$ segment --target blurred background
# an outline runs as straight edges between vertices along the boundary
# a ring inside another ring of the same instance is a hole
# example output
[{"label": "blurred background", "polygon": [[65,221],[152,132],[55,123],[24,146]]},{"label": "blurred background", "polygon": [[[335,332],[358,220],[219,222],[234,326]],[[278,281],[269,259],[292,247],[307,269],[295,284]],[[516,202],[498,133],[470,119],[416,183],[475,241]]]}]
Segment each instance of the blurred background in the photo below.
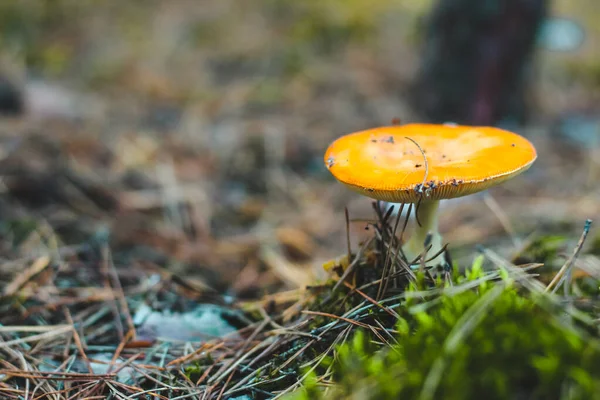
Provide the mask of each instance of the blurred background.
[{"label": "blurred background", "polygon": [[[524,257],[524,249],[550,236],[553,251],[572,248],[586,219],[599,216],[600,138],[600,9],[596,0],[377,0],[322,0],[186,1],[7,0],[0,2],[0,250],[5,260],[63,250],[75,246],[108,245],[121,276],[138,271],[165,271],[202,286],[243,298],[304,285],[324,276],[321,263],[346,252],[344,206],[350,209],[352,246],[369,235],[365,221],[373,217],[371,201],[340,186],[325,170],[321,156],[330,142],[343,134],[389,123],[393,120],[498,125],[523,134],[538,147],[539,159],[529,172],[485,194],[445,202],[440,228],[459,262],[472,260],[476,243],[488,246],[508,258],[542,262],[547,246]],[[587,251],[600,254],[600,240],[596,234]]]}]

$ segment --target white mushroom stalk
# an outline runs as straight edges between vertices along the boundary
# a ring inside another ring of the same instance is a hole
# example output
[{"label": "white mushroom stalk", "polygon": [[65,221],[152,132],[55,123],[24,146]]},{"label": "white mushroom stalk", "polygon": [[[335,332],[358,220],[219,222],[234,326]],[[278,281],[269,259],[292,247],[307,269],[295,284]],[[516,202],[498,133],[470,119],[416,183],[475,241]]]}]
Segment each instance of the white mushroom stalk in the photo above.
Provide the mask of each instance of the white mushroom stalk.
[{"label": "white mushroom stalk", "polygon": [[438,265],[444,263],[442,238],[438,230],[438,220],[439,200],[424,200],[419,205],[415,204],[416,209],[415,216],[416,214],[414,230],[410,238],[403,246],[403,251],[409,263],[414,261],[416,265],[420,263],[420,258],[423,254],[425,261],[432,259],[427,265]]}]

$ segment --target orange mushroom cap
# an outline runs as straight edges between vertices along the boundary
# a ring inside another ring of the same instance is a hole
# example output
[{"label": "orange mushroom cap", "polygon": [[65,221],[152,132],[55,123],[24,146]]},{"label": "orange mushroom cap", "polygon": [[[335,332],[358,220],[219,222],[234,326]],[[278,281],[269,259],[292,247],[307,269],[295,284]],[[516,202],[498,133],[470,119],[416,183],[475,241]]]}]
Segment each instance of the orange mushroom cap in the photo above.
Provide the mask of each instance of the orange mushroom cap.
[{"label": "orange mushroom cap", "polygon": [[405,203],[416,203],[420,198],[435,200],[459,197],[478,192],[505,181],[529,168],[537,156],[534,146],[526,139],[514,133],[494,127],[479,127],[444,124],[409,124],[400,126],[379,127],[342,136],[329,145],[324,157],[325,165],[335,178],[352,189],[374,199]]}]

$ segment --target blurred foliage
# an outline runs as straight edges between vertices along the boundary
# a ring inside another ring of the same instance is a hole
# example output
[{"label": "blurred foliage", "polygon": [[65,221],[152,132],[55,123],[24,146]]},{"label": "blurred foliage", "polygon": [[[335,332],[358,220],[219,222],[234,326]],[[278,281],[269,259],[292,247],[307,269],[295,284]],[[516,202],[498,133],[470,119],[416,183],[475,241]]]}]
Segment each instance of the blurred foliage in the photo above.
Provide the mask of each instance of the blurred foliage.
[{"label": "blurred foliage", "polygon": [[310,56],[330,56],[339,52],[348,46],[373,45],[373,41],[380,32],[383,19],[388,15],[399,12],[400,0],[384,0],[373,3],[369,3],[359,0],[309,0],[301,2],[291,2],[283,0],[268,0],[273,18],[281,28],[283,41],[285,70],[290,76],[300,72]]},{"label": "blurred foliage", "polygon": [[[496,284],[483,282],[474,290],[468,290],[455,295],[446,294],[428,302],[415,298],[397,310],[401,317],[396,326],[396,333],[391,346],[380,347],[379,339],[367,332],[358,332],[353,339],[340,346],[333,367],[335,385],[325,394],[314,375],[307,380],[303,389],[290,397],[294,399],[398,399],[434,398],[455,399],[597,399],[600,388],[600,342],[592,330],[571,321],[562,307],[550,302],[543,294],[521,291],[507,280]],[[479,259],[471,270],[458,280],[465,282],[480,280],[483,275]]]},{"label": "blurred foliage", "polygon": [[567,239],[565,236],[557,235],[544,235],[535,238],[521,251],[514,261],[517,265],[529,263],[542,263],[549,266],[555,262],[560,252],[564,250],[565,243]]},{"label": "blurred foliage", "polygon": [[[59,32],[67,33],[68,25],[64,23],[78,7],[84,5],[86,1],[58,0],[49,1],[24,0],[20,1],[6,1],[0,2],[0,46],[20,56],[29,68],[42,70],[49,74],[57,73],[63,70],[67,61],[71,57],[74,50]],[[47,34],[53,31],[53,35]]]},{"label": "blurred foliage", "polygon": [[566,65],[566,78],[569,83],[585,85],[591,89],[596,89],[600,88],[600,60],[595,59],[593,60],[585,61],[571,62]]},{"label": "blurred foliage", "polygon": [[0,224],[0,236],[10,239],[10,244],[16,248],[20,245],[34,233],[39,226],[39,222],[31,218],[24,218],[22,219],[16,219],[5,221]]},{"label": "blurred foliage", "polygon": [[[122,3],[114,3],[95,0],[10,0],[0,2],[0,43],[2,53],[22,62],[27,68],[27,72],[35,75],[64,77],[66,74],[73,73],[93,80],[96,76],[114,78],[109,68],[117,68],[108,62],[104,64],[94,57],[90,57],[93,52],[104,50],[105,44],[96,40],[96,29],[100,26],[99,22],[107,15],[111,16],[110,30],[118,36],[120,41],[125,41],[138,47],[145,38],[147,33],[141,25],[157,1],[133,1]],[[113,47],[118,50],[119,43],[114,42]],[[87,63],[87,57],[93,61],[91,65]],[[103,71],[106,66],[109,71]]]},{"label": "blurred foliage", "polygon": [[[383,0],[372,4],[357,0],[309,0],[301,2],[291,2],[283,0],[264,0],[253,5],[214,7],[207,14],[214,14],[217,18],[204,17],[201,13],[181,20],[181,32],[165,31],[162,36],[177,38],[178,42],[168,51],[181,51],[185,49],[193,52],[199,49],[217,51],[222,59],[228,51],[237,57],[253,52],[259,58],[282,57],[284,73],[293,74],[304,68],[304,57],[312,55],[327,56],[351,44],[365,44],[377,33],[383,16],[394,11],[400,0]],[[99,52],[105,52],[111,38],[96,37],[96,30],[110,20],[111,35],[118,36],[118,42],[112,43],[113,53],[108,60],[92,57],[98,65],[88,65],[85,75],[94,82],[109,82],[125,65],[112,65],[110,58],[118,56],[125,49],[132,60],[148,52],[162,51],[154,39],[160,32],[160,24],[151,24],[162,8],[167,13],[166,2],[155,1],[147,2],[132,1],[119,5],[93,0],[50,0],[46,1],[28,0],[10,1],[0,3],[0,45],[21,57],[27,67],[51,75],[63,73],[75,59],[92,55],[89,46],[94,45]],[[268,42],[261,41],[261,33],[251,39],[242,27],[244,18],[258,10],[265,19],[264,26],[270,33]],[[242,45],[250,39],[252,43],[247,46]]]},{"label": "blurred foliage", "polygon": [[593,238],[589,247],[589,253],[598,256],[600,256],[600,234],[596,234]]},{"label": "blurred foliage", "polygon": [[314,46],[316,50],[327,52],[334,51],[338,46],[342,46],[352,42],[363,42],[371,37],[377,27],[377,21],[380,16],[389,6],[389,1],[385,1],[369,4],[359,0],[309,0],[302,2],[290,2],[274,0],[282,14],[293,15],[293,21],[289,30],[289,37],[290,45],[304,44]]}]

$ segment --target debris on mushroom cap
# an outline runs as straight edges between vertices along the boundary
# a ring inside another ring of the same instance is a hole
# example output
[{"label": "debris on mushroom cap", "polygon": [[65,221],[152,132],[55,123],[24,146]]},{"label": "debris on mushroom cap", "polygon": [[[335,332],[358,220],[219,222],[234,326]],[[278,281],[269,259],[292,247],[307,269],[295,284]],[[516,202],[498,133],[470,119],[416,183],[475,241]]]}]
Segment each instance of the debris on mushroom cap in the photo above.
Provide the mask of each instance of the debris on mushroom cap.
[{"label": "debris on mushroom cap", "polygon": [[528,169],[537,157],[535,148],[528,140],[517,134],[497,128],[454,125],[418,124],[381,127],[345,135],[334,141],[327,150],[324,157],[326,166],[336,179],[353,189],[371,198],[394,202],[413,203],[422,198],[434,200],[459,197],[484,190],[506,180]]}]

